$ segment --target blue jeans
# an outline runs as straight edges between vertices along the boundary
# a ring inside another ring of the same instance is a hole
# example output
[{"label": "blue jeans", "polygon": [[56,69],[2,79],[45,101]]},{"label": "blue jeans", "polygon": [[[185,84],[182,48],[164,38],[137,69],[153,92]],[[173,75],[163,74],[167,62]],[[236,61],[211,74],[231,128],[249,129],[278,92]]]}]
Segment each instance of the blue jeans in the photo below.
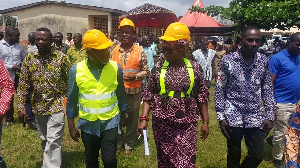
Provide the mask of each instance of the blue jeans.
[{"label": "blue jeans", "polygon": [[[0,154],[0,168],[7,168],[6,164],[2,157],[1,156]],[[1,140],[2,130],[2,126],[3,124],[1,120],[0,125],[0,143],[1,145]],[[1,148],[0,147],[0,149],[1,149]]]}]

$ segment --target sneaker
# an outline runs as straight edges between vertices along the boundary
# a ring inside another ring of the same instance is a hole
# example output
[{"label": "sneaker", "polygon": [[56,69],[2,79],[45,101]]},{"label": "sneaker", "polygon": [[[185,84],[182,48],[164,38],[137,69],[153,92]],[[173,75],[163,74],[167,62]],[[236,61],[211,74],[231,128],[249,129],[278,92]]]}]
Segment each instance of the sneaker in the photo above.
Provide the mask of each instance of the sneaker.
[{"label": "sneaker", "polygon": [[36,124],[37,123],[33,122],[29,124],[29,127],[34,130],[37,130]]},{"label": "sneaker", "polygon": [[7,128],[12,125],[12,122],[10,121],[6,121],[4,125],[4,128]]},{"label": "sneaker", "polygon": [[275,168],[283,168],[282,161],[283,160],[274,160],[274,164]]}]

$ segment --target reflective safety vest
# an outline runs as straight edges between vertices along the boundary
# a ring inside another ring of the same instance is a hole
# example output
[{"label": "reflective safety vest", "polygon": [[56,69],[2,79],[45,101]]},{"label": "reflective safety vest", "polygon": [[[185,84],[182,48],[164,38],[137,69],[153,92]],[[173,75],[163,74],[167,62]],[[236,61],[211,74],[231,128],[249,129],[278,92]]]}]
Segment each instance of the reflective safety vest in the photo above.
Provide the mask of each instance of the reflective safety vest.
[{"label": "reflective safety vest", "polygon": [[116,93],[117,85],[118,85],[117,78],[118,67],[117,62],[110,60],[103,68],[100,78],[98,82],[97,81],[89,70],[87,64],[87,58],[77,64],[76,78],[76,82],[79,89],[79,93],[78,97],[79,101],[79,117],[85,119],[89,121],[94,121],[98,119],[103,120],[107,120],[112,118],[119,113],[119,109],[118,104]]},{"label": "reflective safety vest", "polygon": [[164,61],[162,68],[161,66],[160,81],[160,87],[161,89],[159,94],[162,95],[166,95],[170,97],[184,97],[188,96],[191,97],[191,93],[194,85],[194,72],[191,64],[189,60],[185,58],[183,58],[185,64],[187,68],[188,73],[190,80],[190,86],[187,92],[186,93],[182,92],[172,91],[168,90],[168,92],[166,91],[165,82],[165,77],[167,68],[169,64],[169,62],[168,61]]},{"label": "reflective safety vest", "polygon": [[[112,53],[112,60],[117,61],[121,66],[125,75],[129,75],[130,74],[135,75],[139,73],[140,71],[140,66],[139,68],[141,57],[141,52],[142,48],[140,46],[136,45],[135,44],[132,51],[125,66],[122,63],[119,56],[119,50],[120,46],[118,44],[114,49]],[[138,80],[129,82],[124,81],[124,84],[125,88],[136,88],[141,87],[142,80]]]}]

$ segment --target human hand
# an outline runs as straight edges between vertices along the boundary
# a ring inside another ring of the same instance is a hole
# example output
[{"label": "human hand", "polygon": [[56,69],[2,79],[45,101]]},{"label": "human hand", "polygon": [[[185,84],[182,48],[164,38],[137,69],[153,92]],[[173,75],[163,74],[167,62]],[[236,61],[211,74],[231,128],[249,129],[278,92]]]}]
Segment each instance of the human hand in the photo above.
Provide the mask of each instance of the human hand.
[{"label": "human hand", "polygon": [[77,128],[75,126],[73,127],[69,127],[69,132],[71,137],[74,141],[79,142],[80,134]]},{"label": "human hand", "polygon": [[124,77],[124,81],[128,82],[133,81],[137,80],[136,79],[136,75],[125,75]]},{"label": "human hand", "polygon": [[146,130],[148,126],[147,127],[148,124],[146,120],[142,120],[138,126],[138,130],[140,134],[143,134],[143,130]]},{"label": "human hand", "polygon": [[276,108],[274,111],[275,120],[277,120],[277,118],[278,112]]},{"label": "human hand", "polygon": [[21,68],[20,70],[20,67],[14,64],[12,68],[12,70],[19,72],[20,72]]},{"label": "human hand", "polygon": [[270,131],[273,127],[273,122],[267,119],[265,119],[260,128],[262,130],[264,130],[265,134],[266,138],[267,137]]},{"label": "human hand", "polygon": [[200,138],[203,140],[205,140],[207,137],[209,133],[209,127],[207,123],[203,123],[202,128],[201,126],[201,131]]},{"label": "human hand", "polygon": [[19,120],[23,123],[24,120],[23,119],[24,115],[29,121],[29,116],[28,118],[27,114],[25,110],[21,111],[19,111],[18,116]]},{"label": "human hand", "polygon": [[222,120],[220,121],[219,122],[220,128],[223,135],[228,139],[230,138],[229,133],[230,132],[232,131],[229,126],[227,122],[225,121],[227,120]]}]

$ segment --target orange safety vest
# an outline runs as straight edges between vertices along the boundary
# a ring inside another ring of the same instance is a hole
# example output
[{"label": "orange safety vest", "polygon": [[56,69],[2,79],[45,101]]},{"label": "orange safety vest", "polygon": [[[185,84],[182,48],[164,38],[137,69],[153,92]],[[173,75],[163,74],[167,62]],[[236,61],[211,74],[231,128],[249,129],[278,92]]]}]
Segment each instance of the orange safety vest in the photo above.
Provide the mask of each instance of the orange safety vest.
[{"label": "orange safety vest", "polygon": [[[117,44],[112,53],[112,60],[113,60],[120,64],[122,68],[125,75],[129,75],[130,74],[135,75],[139,73],[140,72],[140,68],[139,66],[141,58],[141,52],[142,48],[140,46],[136,45],[134,45],[134,47],[131,53],[125,66],[122,63],[119,56],[119,50],[120,46],[118,45]],[[141,87],[142,80],[138,80],[129,82],[124,81],[125,88],[136,88]]]}]

